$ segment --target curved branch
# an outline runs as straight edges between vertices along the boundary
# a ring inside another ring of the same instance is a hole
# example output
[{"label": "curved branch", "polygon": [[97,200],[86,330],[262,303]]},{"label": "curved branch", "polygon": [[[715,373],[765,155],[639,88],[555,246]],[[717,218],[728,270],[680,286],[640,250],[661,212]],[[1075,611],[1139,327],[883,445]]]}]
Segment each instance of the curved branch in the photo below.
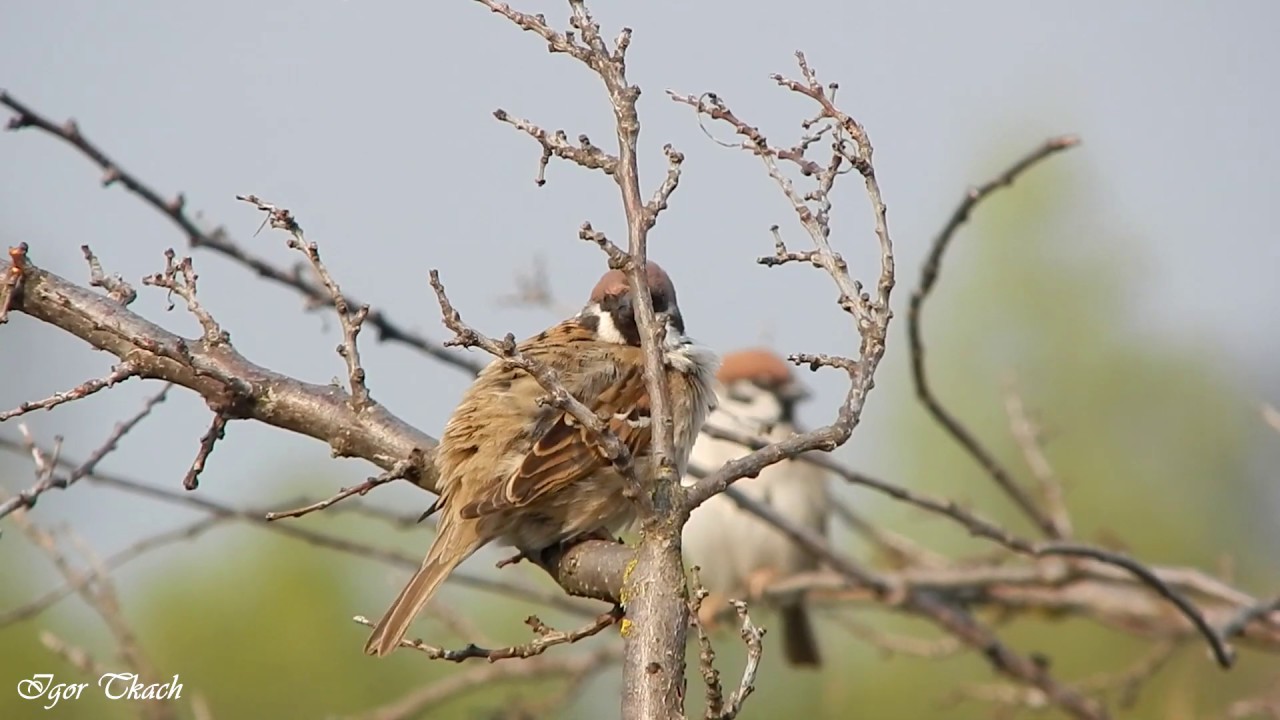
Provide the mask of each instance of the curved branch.
[{"label": "curved branch", "polygon": [[1032,498],[1013,476],[965,425],[943,406],[930,385],[925,365],[925,353],[921,318],[924,305],[938,279],[944,254],[956,232],[968,219],[973,209],[988,196],[999,189],[1011,186],[1020,175],[1048,157],[1078,145],[1080,141],[1077,136],[1067,135],[1048,139],[1039,147],[1023,157],[995,178],[980,187],[970,188],[932,244],[927,258],[922,267],[920,283],[910,296],[907,321],[912,376],[917,396],[930,414],[965,450],[1034,524],[1049,538],[1062,538],[1066,533]]}]

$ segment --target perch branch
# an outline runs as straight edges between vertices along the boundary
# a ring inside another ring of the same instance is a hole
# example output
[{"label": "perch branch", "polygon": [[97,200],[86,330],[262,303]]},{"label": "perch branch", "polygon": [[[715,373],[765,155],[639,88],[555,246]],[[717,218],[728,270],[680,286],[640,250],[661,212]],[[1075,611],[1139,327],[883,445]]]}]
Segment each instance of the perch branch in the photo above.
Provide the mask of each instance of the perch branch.
[{"label": "perch branch", "polygon": [[210,406],[230,419],[252,419],[326,442],[335,456],[361,457],[387,470],[421,452],[409,480],[434,493],[437,481],[432,456],[435,440],[404,422],[378,404],[361,412],[353,411],[349,395],[336,387],[303,382],[261,367],[244,358],[230,343],[213,347],[178,336],[128,310],[116,302],[24,261],[23,280],[13,299],[13,309],[59,328],[136,366],[140,377],[161,379],[196,391]]}]

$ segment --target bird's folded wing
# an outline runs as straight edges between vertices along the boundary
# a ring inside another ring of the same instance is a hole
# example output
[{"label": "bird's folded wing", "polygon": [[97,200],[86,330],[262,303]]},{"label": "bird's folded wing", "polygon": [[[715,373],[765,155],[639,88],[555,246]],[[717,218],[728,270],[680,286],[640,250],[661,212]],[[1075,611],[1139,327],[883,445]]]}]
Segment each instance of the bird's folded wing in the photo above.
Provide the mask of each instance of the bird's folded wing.
[{"label": "bird's folded wing", "polygon": [[[610,464],[592,433],[568,413],[562,412],[541,436],[535,439],[529,452],[511,477],[487,496],[473,501],[461,509],[463,518],[473,518],[507,509],[522,507],[571,485]],[[614,381],[592,396],[580,398],[612,431],[634,456],[649,446],[651,434],[649,401],[642,368],[638,366],[622,370]]]}]

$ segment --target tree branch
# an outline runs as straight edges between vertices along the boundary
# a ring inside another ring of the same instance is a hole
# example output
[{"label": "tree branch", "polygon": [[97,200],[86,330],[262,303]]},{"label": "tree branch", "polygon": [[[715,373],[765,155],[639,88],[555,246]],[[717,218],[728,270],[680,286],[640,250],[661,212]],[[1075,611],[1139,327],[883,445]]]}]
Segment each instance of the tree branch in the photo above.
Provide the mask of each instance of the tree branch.
[{"label": "tree branch", "polygon": [[318,385],[290,378],[250,362],[229,344],[211,345],[202,341],[185,339],[136,315],[111,298],[97,294],[24,260],[19,290],[13,297],[13,309],[59,328],[136,366],[140,377],[162,379],[193,390],[230,419],[252,419],[326,442],[335,456],[363,458],[387,470],[419,454],[412,472],[406,475],[414,483],[434,493],[437,482],[432,456],[435,440],[396,417],[380,404],[356,413],[346,392],[330,385]]},{"label": "tree branch", "polygon": [[1080,141],[1076,136],[1061,136],[1051,138],[984,185],[970,189],[933,242],[922,270],[919,284],[910,297],[907,320],[913,382],[918,397],[932,417],[953,437],[1041,531],[1051,538],[1061,538],[1062,531],[1017,482],[1012,475],[978,439],[975,435],[941,404],[929,383],[926,371],[922,323],[923,306],[935,285],[940,272],[943,256],[957,231],[968,219],[971,212],[980,202],[999,189],[1011,186],[1018,177],[1038,163],[1061,151],[1077,146]]},{"label": "tree branch", "polygon": [[[103,188],[118,183],[175,224],[193,249],[207,249],[249,269],[262,278],[295,290],[305,298],[309,307],[332,306],[333,298],[323,285],[303,276],[297,268],[286,270],[252,254],[233,241],[224,227],[204,228],[187,211],[185,198],[181,193],[166,201],[156,190],[123,168],[100,148],[85,137],[73,119],[59,125],[0,89],[0,105],[15,112],[6,125],[11,130],[36,129],[62,141],[77,150],[101,169]],[[377,309],[371,309],[366,320],[377,331],[379,341],[403,343],[449,366],[474,374],[481,366],[472,358],[449,351],[436,342],[404,327]],[[4,284],[0,282],[0,323],[3,323]],[[347,301],[356,306],[362,305],[348,296]],[[127,305],[132,298],[126,295],[122,303]]]}]

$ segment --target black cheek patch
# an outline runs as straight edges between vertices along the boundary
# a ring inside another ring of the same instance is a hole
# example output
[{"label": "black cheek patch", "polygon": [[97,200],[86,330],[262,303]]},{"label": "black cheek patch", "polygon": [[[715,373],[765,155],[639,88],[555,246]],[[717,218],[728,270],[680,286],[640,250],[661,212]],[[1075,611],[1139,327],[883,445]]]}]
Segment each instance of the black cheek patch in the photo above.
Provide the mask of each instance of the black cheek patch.
[{"label": "black cheek patch", "polygon": [[640,338],[631,303],[627,301],[626,294],[619,294],[605,297],[601,303],[601,308],[609,313],[615,327],[626,343],[633,346],[640,346]]},{"label": "black cheek patch", "polygon": [[633,312],[620,312],[613,315],[615,325],[627,344],[637,347],[641,345],[641,341],[639,332]]}]

